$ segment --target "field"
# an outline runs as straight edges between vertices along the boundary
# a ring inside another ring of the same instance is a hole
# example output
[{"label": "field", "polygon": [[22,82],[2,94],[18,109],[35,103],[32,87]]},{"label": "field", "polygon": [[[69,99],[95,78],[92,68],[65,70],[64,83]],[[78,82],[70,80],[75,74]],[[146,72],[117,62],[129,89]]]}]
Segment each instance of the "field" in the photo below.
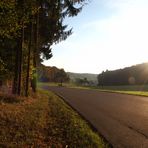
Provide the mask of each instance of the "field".
[{"label": "field", "polygon": [[16,97],[17,96],[6,95],[0,94],[0,147],[8,147],[12,148],[19,147],[27,147],[25,148],[34,147],[51,147],[55,148],[82,147],[92,147],[96,148],[98,147],[102,148],[103,147],[107,147],[103,140],[99,137],[97,133],[92,130],[87,123],[62,100],[51,92],[40,90],[38,94],[28,98]]}]

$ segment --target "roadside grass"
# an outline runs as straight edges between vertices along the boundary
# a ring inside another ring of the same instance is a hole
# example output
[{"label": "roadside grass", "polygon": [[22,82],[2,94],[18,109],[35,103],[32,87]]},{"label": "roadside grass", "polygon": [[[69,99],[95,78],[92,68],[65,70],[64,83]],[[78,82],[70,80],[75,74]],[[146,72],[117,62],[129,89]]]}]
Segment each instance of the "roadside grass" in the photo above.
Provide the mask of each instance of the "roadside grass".
[{"label": "roadside grass", "polygon": [[25,98],[14,96],[8,95],[10,96],[0,94],[0,148],[11,147],[9,148],[24,147],[28,148],[31,147],[48,147],[59,148],[72,147],[77,148],[75,147],[88,148],[103,148],[109,146],[99,137],[97,133],[93,132],[86,122],[86,121],[82,120],[80,116],[69,106],[61,99],[57,96],[50,92],[39,90],[39,93],[29,98]]},{"label": "roadside grass", "polygon": [[121,86],[104,86],[103,88],[101,87],[97,87],[97,90],[101,91],[110,92],[117,93],[126,94],[133,95],[142,96],[146,96],[147,98],[148,94],[148,85],[125,85]]},{"label": "roadside grass", "polygon": [[[69,147],[91,147],[89,148],[96,147],[107,147],[107,146],[99,136],[94,132],[92,130],[88,125],[78,114],[79,113],[74,112],[72,108],[66,104],[63,100],[60,99],[52,93],[52,101],[50,101],[53,112],[54,116],[56,117],[56,121],[55,125],[57,125],[58,131],[61,131],[61,137],[62,141],[66,140]],[[56,108],[54,107],[55,105],[56,107]]]},{"label": "roadside grass", "polygon": [[96,87],[99,89],[112,90],[125,91],[148,91],[148,85],[147,84],[145,85],[126,85],[112,86],[106,86],[100,87],[102,86]]},{"label": "roadside grass", "polygon": [[148,92],[144,91],[123,91],[109,90],[101,90],[99,91],[111,92],[116,93],[127,94],[132,95],[143,96],[148,97]]},{"label": "roadside grass", "polygon": [[148,97],[148,91],[137,91],[133,90],[131,91],[130,89],[128,90],[129,89],[125,90],[121,90],[115,89],[115,86],[112,90],[110,86],[110,89],[106,89],[102,88],[104,89],[101,88],[101,89],[97,87],[77,87],[75,86],[70,88],[82,89],[97,90],[103,92],[109,92],[116,93],[125,94],[132,95],[143,96]]}]

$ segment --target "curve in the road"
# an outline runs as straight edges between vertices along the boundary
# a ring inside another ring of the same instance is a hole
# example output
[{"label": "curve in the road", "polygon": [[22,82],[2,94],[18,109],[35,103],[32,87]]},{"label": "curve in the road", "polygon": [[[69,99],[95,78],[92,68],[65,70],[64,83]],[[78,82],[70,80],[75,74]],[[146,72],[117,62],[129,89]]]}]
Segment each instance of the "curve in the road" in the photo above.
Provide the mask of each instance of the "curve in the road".
[{"label": "curve in the road", "polygon": [[148,97],[144,97],[112,93],[100,92],[96,90],[88,90],[76,89],[61,87],[47,87],[52,91],[53,91],[64,98],[65,101],[67,102],[81,114],[98,130],[98,132],[102,134],[114,147],[137,148],[148,148]]}]

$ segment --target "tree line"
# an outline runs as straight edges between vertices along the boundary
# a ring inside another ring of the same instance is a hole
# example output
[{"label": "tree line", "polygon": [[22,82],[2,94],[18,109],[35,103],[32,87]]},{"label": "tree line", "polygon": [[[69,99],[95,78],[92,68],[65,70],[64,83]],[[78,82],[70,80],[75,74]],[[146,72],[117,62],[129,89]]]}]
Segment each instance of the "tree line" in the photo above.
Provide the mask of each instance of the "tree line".
[{"label": "tree line", "polygon": [[63,82],[69,82],[70,79],[68,75],[64,70],[65,69],[60,69],[56,67],[45,66],[41,64],[38,68],[38,80],[41,82],[51,82],[60,83],[62,85]]},{"label": "tree line", "polygon": [[98,76],[98,85],[102,86],[113,85],[133,85],[137,84],[139,85],[144,84],[148,84],[148,63],[142,63],[144,64],[139,64],[134,66],[123,68],[125,69],[120,69],[112,71],[110,71],[106,70],[104,73],[104,71],[100,74]]},{"label": "tree line", "polygon": [[28,96],[29,90],[30,83],[33,91],[36,92],[37,71],[39,66],[43,59],[50,59],[52,56],[52,45],[58,43],[63,40],[65,40],[68,36],[72,34],[72,29],[67,29],[67,26],[63,22],[66,17],[72,17],[77,15],[81,11],[84,4],[85,4],[86,0],[1,0],[0,3],[0,85],[2,85],[7,81],[11,82],[12,90],[12,94],[23,95]]}]

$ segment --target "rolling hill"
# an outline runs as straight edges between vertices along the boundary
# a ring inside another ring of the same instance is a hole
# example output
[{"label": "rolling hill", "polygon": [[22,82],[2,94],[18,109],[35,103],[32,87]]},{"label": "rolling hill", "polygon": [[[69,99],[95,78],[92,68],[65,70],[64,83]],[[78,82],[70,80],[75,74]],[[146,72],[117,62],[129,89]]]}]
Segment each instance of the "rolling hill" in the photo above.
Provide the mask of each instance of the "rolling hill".
[{"label": "rolling hill", "polygon": [[79,78],[80,79],[88,78],[87,79],[88,81],[92,81],[97,83],[97,77],[98,75],[97,74],[83,73],[77,73],[67,72],[67,73],[69,76],[70,80],[74,81]]}]

